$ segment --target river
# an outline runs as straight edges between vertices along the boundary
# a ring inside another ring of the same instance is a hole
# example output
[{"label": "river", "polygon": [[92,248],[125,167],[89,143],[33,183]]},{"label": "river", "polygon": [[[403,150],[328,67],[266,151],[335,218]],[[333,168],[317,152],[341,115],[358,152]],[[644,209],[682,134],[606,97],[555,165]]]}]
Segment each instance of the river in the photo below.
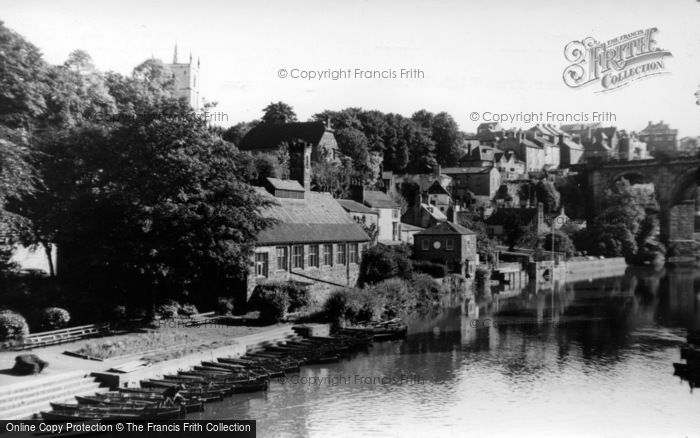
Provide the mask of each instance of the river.
[{"label": "river", "polygon": [[700,388],[693,393],[688,383],[673,375],[673,362],[680,362],[679,350],[687,329],[700,329],[700,269],[682,269],[658,271],[629,267],[624,275],[574,283],[531,286],[521,291],[496,291],[468,301],[454,300],[437,313],[409,320],[410,331],[406,340],[374,344],[369,351],[332,365],[304,367],[299,375],[272,383],[268,393],[236,396],[208,406],[201,418],[257,419],[258,437],[457,436],[559,437],[563,436],[610,437],[700,437]]}]

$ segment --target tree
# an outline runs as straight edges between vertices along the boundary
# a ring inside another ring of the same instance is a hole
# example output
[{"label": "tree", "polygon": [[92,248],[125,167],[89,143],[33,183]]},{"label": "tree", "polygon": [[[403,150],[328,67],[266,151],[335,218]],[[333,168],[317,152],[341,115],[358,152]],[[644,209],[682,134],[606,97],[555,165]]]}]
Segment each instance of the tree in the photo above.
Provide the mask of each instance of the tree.
[{"label": "tree", "polygon": [[408,245],[396,246],[389,247],[382,245],[377,245],[364,251],[361,262],[358,283],[361,286],[367,284],[374,284],[390,278],[397,278],[410,279],[413,273],[410,260],[411,250]]},{"label": "tree", "polygon": [[532,224],[527,222],[519,212],[510,210],[504,217],[503,223],[505,242],[511,252],[517,246],[533,247],[538,237],[533,229]]},{"label": "tree", "polygon": [[[551,251],[553,247],[556,252],[564,253],[568,257],[573,256],[576,250],[572,240],[566,233],[560,231],[556,231],[553,233],[547,233],[544,237],[542,246],[545,251]],[[555,245],[552,247],[552,242]]]},{"label": "tree", "polygon": [[241,122],[237,124],[226,129],[223,134],[222,137],[224,140],[232,143],[235,145],[239,145],[245,134],[261,122],[259,120],[255,120],[250,122]]},{"label": "tree", "polygon": [[467,228],[476,233],[477,241],[477,251],[480,257],[479,259],[487,262],[495,260],[497,251],[496,246],[492,239],[488,236],[486,224],[483,221],[477,212],[473,210],[467,210],[466,212],[459,214],[458,219],[459,224]]},{"label": "tree", "polygon": [[262,118],[262,123],[273,124],[296,122],[297,118],[296,114],[291,106],[281,101],[276,103],[271,103],[263,109],[264,114]]},{"label": "tree", "polygon": [[553,183],[546,180],[540,180],[535,187],[535,191],[538,202],[542,202],[545,213],[555,213],[559,208],[560,196]]}]

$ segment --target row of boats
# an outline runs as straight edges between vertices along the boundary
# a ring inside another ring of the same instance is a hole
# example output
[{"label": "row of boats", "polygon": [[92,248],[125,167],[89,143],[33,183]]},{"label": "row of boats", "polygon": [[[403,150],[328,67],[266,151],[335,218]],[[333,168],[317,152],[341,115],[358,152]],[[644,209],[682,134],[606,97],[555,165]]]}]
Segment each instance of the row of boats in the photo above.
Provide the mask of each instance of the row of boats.
[{"label": "row of boats", "polygon": [[201,411],[206,403],[217,401],[234,394],[267,391],[271,379],[299,372],[301,366],[338,362],[356,352],[368,349],[373,340],[386,340],[406,336],[406,325],[394,320],[386,324],[352,330],[342,330],[331,337],[307,337],[248,353],[241,357],[223,357],[210,361],[204,361],[191,369],[140,381],[140,388],[123,388],[90,396],[75,396],[76,403],[51,403],[52,411],[40,412],[44,420],[71,421],[105,419],[172,419],[183,418],[187,413]]},{"label": "row of boats", "polygon": [[673,363],[675,375],[679,376],[684,380],[688,381],[692,389],[693,388],[700,387],[700,331],[692,331],[688,333],[687,340],[687,344],[681,347],[680,352],[681,359],[685,359],[686,363]]}]

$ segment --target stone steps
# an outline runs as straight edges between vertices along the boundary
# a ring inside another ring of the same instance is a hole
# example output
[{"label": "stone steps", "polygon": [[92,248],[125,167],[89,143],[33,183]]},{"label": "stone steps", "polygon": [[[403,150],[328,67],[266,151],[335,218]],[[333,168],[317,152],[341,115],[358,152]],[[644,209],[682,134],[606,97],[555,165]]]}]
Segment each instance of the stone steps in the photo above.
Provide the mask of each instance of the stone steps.
[{"label": "stone steps", "polygon": [[27,381],[9,385],[3,388],[3,392],[0,396],[0,419],[9,420],[29,418],[41,411],[50,410],[50,402],[59,402],[74,401],[74,395],[84,395],[107,390],[108,388],[103,387],[92,377],[82,372],[69,372],[52,376],[40,377],[26,376]]}]

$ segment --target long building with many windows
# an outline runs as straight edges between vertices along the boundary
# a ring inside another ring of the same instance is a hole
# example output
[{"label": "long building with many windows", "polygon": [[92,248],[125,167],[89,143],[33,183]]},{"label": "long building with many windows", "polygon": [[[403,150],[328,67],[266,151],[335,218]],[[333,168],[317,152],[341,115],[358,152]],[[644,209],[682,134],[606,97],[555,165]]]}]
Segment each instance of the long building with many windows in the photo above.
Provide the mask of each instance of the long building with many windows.
[{"label": "long building with many windows", "polygon": [[354,286],[357,280],[362,251],[370,244],[370,238],[359,224],[354,221],[330,194],[305,190],[298,182],[269,178],[265,187],[257,189],[262,196],[272,198],[276,204],[262,211],[263,216],[277,220],[277,224],[259,234],[247,280],[247,301],[258,283],[272,281],[294,281],[308,284],[313,295],[320,300],[329,291],[339,286]]}]

